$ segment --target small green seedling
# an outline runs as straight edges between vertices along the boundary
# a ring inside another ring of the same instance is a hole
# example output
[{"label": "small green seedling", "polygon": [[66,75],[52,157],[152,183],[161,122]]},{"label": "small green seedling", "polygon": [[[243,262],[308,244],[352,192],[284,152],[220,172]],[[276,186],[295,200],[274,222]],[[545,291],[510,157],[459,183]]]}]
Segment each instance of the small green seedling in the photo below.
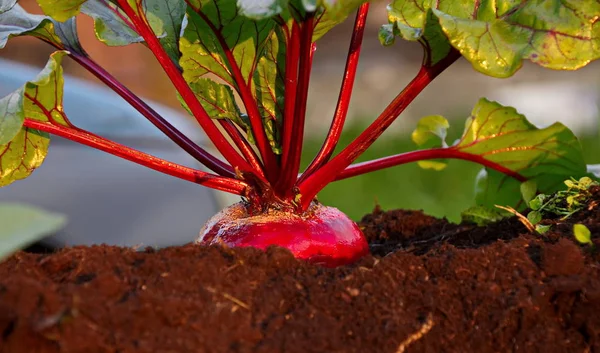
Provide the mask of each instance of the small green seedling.
[{"label": "small green seedling", "polygon": [[588,177],[583,177],[578,180],[572,178],[563,182],[569,188],[566,190],[559,191],[552,195],[539,194],[528,203],[532,211],[528,214],[528,218],[535,224],[534,220],[541,220],[544,215],[549,216],[561,216],[560,220],[565,220],[573,214],[584,209],[587,202],[591,194],[589,190],[592,186],[598,186],[598,182],[594,181]]},{"label": "small green seedling", "polygon": [[587,244],[593,245],[593,243],[591,240],[591,234],[590,230],[584,225],[582,224],[577,224],[573,225],[573,233],[576,240],[580,243],[584,245]]},{"label": "small green seedling", "polygon": [[483,226],[487,225],[491,223],[497,222],[503,219],[509,214],[503,213],[498,210],[483,206],[474,206],[464,210],[461,214],[461,219],[463,223],[473,223],[479,226]]},{"label": "small green seedling", "polygon": [[552,226],[539,224],[544,218],[555,216],[560,216],[563,221],[575,213],[584,209],[591,195],[590,188],[600,184],[588,177],[583,177],[578,180],[571,178],[564,181],[567,190],[558,191],[552,195],[541,194],[535,195],[537,187],[534,181],[528,181],[521,184],[520,189],[523,200],[527,202],[531,210],[526,217],[513,208],[508,206],[495,206],[515,215],[527,227],[529,231],[545,234]]}]

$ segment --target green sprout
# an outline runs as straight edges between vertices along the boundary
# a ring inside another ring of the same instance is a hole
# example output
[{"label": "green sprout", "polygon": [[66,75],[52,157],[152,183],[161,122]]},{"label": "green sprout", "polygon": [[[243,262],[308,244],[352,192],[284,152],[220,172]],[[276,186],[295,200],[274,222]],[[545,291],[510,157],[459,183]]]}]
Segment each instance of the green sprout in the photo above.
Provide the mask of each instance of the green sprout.
[{"label": "green sprout", "polygon": [[[529,231],[543,234],[550,230],[551,225],[547,225],[539,224],[543,219],[552,216],[559,216],[561,220],[565,220],[575,213],[584,209],[589,199],[592,195],[590,191],[591,187],[600,185],[599,183],[588,177],[583,177],[578,180],[571,178],[563,182],[568,189],[559,191],[551,195],[541,194],[535,195],[537,187],[535,183],[530,181],[522,183],[520,188],[523,199],[529,206],[531,210],[526,217],[512,207],[495,205],[497,207],[513,214],[526,226]],[[576,236],[583,233],[576,233]]]},{"label": "green sprout", "polygon": [[593,186],[599,186],[598,182],[594,181],[588,177],[583,177],[578,180],[572,178],[563,182],[567,186],[567,190],[559,191],[552,195],[540,194],[529,201],[529,206],[532,210],[528,215],[528,219],[534,224],[538,223],[544,216],[561,216],[560,220],[565,220],[575,213],[584,209],[587,202],[591,195],[589,189]]}]

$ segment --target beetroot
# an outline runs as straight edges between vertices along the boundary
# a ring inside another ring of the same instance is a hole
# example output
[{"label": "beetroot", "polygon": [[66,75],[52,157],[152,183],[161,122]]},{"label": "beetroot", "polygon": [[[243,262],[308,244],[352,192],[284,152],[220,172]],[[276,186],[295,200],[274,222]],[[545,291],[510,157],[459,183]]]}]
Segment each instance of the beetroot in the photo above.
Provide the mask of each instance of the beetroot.
[{"label": "beetroot", "polygon": [[[0,0],[0,49],[11,36],[32,35],[57,48],[39,76],[0,101],[0,187],[26,177],[41,164],[48,150],[48,134],[53,134],[120,157],[174,177],[240,196],[246,203],[237,204],[218,214],[203,228],[198,243],[265,248],[273,244],[285,247],[299,258],[328,266],[351,263],[369,251],[359,228],[340,211],[317,204],[316,196],[331,182],[415,161],[423,168],[442,170],[451,158],[480,164],[483,168],[477,178],[476,199],[479,206],[509,205],[524,206],[520,189],[531,195],[556,191],[562,180],[590,176],[577,136],[560,123],[539,129],[513,108],[482,98],[477,102],[467,120],[463,134],[451,145],[446,140],[450,122],[440,115],[422,117],[411,136],[419,149],[356,163],[357,159],[381,136],[420,93],[459,58],[464,57],[481,73],[503,78],[513,75],[526,59],[552,69],[578,69],[600,57],[597,41],[598,1],[582,1],[577,11],[558,1],[547,7],[546,2],[515,2],[498,9],[479,11],[479,1],[462,1],[476,11],[430,2],[392,0],[387,9],[388,23],[380,27],[379,38],[384,45],[391,45],[397,37],[421,43],[424,49],[423,62],[414,77],[357,137],[341,149],[339,143],[349,110],[370,5],[370,1],[258,1],[254,0],[206,1],[173,0],[167,5],[148,6],[147,0],[119,0],[90,2],[73,7],[72,1],[39,1],[47,17],[30,15],[13,0]],[[205,171],[188,167],[145,153],[74,126],[63,109],[62,60],[67,55],[118,94],[189,155],[206,167]],[[112,46],[144,42],[172,83],[184,108],[192,115],[220,155],[211,153],[185,135],[93,60],[78,41],[75,17],[80,10],[94,18],[98,38]],[[301,169],[312,65],[319,38],[356,12],[337,103],[323,144],[306,168]],[[483,40],[474,34],[491,19],[495,22]],[[385,69],[392,78],[400,67]]]},{"label": "beetroot", "polygon": [[257,214],[251,214],[246,204],[241,202],[228,207],[211,218],[202,229],[196,242],[204,244],[222,244],[241,247],[250,246],[262,249],[275,245],[287,248],[298,258],[329,267],[333,267],[351,263],[366,255],[369,251],[367,242],[358,225],[337,209],[313,203],[307,211],[299,215],[291,212],[273,209]]}]

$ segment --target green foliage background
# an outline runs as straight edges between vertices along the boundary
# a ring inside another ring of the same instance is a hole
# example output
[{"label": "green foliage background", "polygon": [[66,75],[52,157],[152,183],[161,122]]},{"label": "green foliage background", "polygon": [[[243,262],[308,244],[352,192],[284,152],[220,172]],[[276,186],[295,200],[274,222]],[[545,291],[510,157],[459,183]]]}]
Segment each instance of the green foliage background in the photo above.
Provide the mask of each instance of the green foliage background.
[{"label": "green foliage background", "polygon": [[[384,209],[422,209],[428,214],[439,217],[445,217],[454,222],[460,221],[460,212],[474,204],[474,184],[475,178],[481,167],[472,163],[458,160],[451,160],[447,168],[439,172],[422,169],[415,163],[400,166],[332,183],[319,194],[319,200],[325,204],[339,208],[353,219],[358,220],[367,213],[371,212],[377,203]],[[404,134],[387,133],[368,150],[358,161],[364,161],[389,155],[392,150],[394,154],[416,150],[408,132]],[[600,164],[600,130],[595,133],[579,137],[584,150],[585,159],[588,164]],[[308,138],[303,157],[303,166],[310,162],[322,142],[321,138]],[[337,152],[361,132],[364,127],[357,125],[346,127]],[[453,141],[460,136],[461,130],[456,128],[449,130],[447,141]],[[451,119],[452,125],[456,125],[459,120]],[[373,119],[359,119],[366,122]]]}]

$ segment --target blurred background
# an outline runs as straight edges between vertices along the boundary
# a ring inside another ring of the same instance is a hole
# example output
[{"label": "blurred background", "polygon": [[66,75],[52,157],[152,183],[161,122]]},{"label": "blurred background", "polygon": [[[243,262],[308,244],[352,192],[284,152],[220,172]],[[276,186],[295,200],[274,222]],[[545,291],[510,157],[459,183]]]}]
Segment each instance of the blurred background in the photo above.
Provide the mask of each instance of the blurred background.
[{"label": "blurred background", "polygon": [[[64,234],[53,241],[58,244],[106,242],[127,245],[156,245],[181,244],[192,240],[206,219],[230,200],[205,188],[160,175],[155,172],[62,142],[52,144],[48,162],[33,175],[48,171],[37,180],[20,181],[0,191],[0,201],[13,200],[40,205],[51,210],[68,213],[69,225]],[[599,105],[600,101],[600,62],[595,62],[576,72],[548,71],[528,63],[514,76],[508,79],[494,79],[475,72],[467,62],[461,59],[424,91],[381,138],[361,157],[360,161],[382,157],[415,149],[409,137],[420,116],[442,114],[452,122],[449,142],[460,136],[466,118],[479,98],[484,97],[515,107],[540,128],[559,120],[572,129],[581,139],[588,163],[600,163]],[[322,202],[339,208],[357,221],[378,203],[384,208],[422,209],[429,214],[458,221],[461,210],[473,204],[473,181],[480,167],[461,161],[453,161],[443,172],[422,170],[413,163],[330,184],[318,197]],[[419,44],[399,41],[392,47],[382,47],[377,40],[378,27],[386,21],[385,2],[379,1],[371,9],[349,117],[340,146],[344,146],[375,118],[418,71],[422,54]],[[106,136],[180,163],[195,166],[193,162],[154,131],[152,126],[122,104],[119,98],[93,89],[96,79],[70,59],[64,59],[65,73],[80,80],[66,80],[66,88],[73,82],[79,85],[75,93],[92,97],[72,99],[66,105],[66,112],[72,120]],[[199,141],[206,142],[201,133],[187,120],[185,111],[180,107],[171,84],[149,51],[141,44],[124,47],[106,47],[95,39],[91,20],[83,15],[78,18],[80,41],[92,57],[138,95],[153,101],[153,105]],[[304,154],[305,165],[312,160],[325,136],[335,107],[353,21],[353,16],[329,33],[318,43],[311,80]],[[35,38],[12,38],[0,54],[0,58],[32,66],[38,70],[44,66],[53,49]],[[41,13],[34,0],[22,0],[18,3],[30,12]],[[90,109],[87,101],[101,96],[97,109]],[[52,168],[52,158],[65,160],[64,166]],[[66,158],[69,152],[60,152],[61,147],[66,151],[77,149],[77,156]],[[6,74],[11,63],[4,61],[0,71]],[[52,183],[55,193],[48,193],[46,183]],[[21,77],[21,83],[34,77]],[[5,87],[12,85],[3,78]]]}]

